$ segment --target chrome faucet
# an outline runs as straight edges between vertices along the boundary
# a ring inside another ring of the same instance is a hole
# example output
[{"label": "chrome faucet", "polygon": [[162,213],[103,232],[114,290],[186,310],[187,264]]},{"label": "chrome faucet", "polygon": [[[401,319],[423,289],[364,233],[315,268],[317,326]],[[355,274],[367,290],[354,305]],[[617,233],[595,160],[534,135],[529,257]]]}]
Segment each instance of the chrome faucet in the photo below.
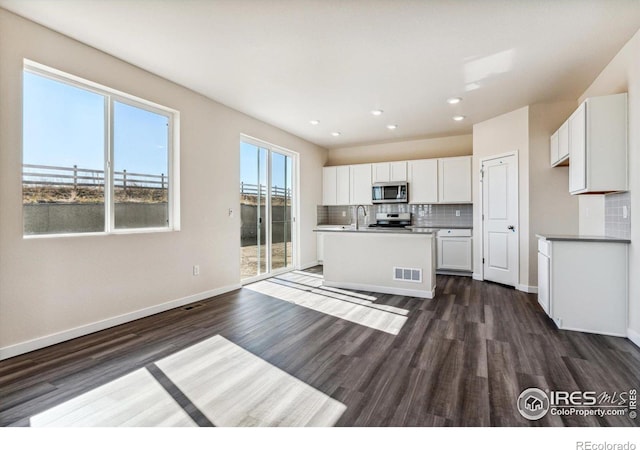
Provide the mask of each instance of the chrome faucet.
[{"label": "chrome faucet", "polygon": [[362,208],[363,212],[363,216],[366,217],[367,215],[366,208],[362,205],[357,205],[356,208],[356,218],[355,229],[358,230],[359,228],[359,224],[358,213],[360,208]]}]

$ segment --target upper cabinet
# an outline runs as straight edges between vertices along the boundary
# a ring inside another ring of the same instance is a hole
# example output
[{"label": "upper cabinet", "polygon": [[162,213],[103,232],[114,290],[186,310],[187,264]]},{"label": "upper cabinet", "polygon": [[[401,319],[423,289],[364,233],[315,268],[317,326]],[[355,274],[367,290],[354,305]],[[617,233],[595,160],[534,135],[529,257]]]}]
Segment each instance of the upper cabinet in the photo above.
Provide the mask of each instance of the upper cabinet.
[{"label": "upper cabinet", "polygon": [[332,166],[332,167],[323,167],[323,205],[350,205],[350,179],[349,166]]},{"label": "upper cabinet", "polygon": [[336,205],[350,205],[350,170],[349,166],[336,166]]},{"label": "upper cabinet", "polygon": [[472,203],[471,182],[472,156],[368,164],[323,167],[323,205],[372,205],[372,184],[379,182],[408,182],[409,194],[409,202],[415,204],[458,203]]},{"label": "upper cabinet", "polygon": [[398,161],[396,162],[389,162],[372,164],[372,183],[387,182],[407,182],[407,161]]},{"label": "upper cabinet", "polygon": [[427,203],[438,203],[438,159],[428,159],[426,160],[416,160],[408,162],[408,174],[409,202],[418,204]]},{"label": "upper cabinet", "polygon": [[569,164],[569,125],[567,120],[550,138],[550,161],[552,166],[567,165]]},{"label": "upper cabinet", "polygon": [[627,93],[589,98],[572,114],[568,121],[569,161],[569,189],[571,194],[602,193],[628,190],[627,163]]},{"label": "upper cabinet", "polygon": [[350,204],[355,205],[372,205],[372,164],[359,164],[349,166],[350,172]]},{"label": "upper cabinet", "polygon": [[444,158],[438,160],[438,199],[439,203],[472,203],[471,174],[472,160],[471,156],[464,156],[462,157]]},{"label": "upper cabinet", "polygon": [[337,205],[372,204],[371,199],[371,187],[372,183],[371,164],[360,164],[349,166],[332,166],[323,168],[323,205],[330,206]]},{"label": "upper cabinet", "polygon": [[572,114],[568,120],[570,151],[569,186],[570,193],[577,193],[586,190],[586,104],[582,103],[578,109]]},{"label": "upper cabinet", "polygon": [[565,122],[558,131],[558,159],[556,164],[560,165],[568,163],[569,157],[569,126],[568,122]]},{"label": "upper cabinet", "polygon": [[336,165],[331,167],[323,167],[323,196],[322,205],[337,205],[337,169]]}]

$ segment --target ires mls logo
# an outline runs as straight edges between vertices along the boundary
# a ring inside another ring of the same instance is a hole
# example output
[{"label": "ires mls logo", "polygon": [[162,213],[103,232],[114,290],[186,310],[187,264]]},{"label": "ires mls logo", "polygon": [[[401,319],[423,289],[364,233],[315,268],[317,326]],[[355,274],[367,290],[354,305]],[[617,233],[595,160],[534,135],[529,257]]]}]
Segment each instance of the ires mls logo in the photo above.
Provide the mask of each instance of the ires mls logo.
[{"label": "ires mls logo", "polygon": [[567,416],[571,415],[584,416],[596,416],[600,417],[611,416],[622,416],[627,415],[631,419],[635,419],[637,415],[637,389],[632,389],[627,391],[615,392],[575,391],[546,391],[536,388],[528,388],[521,393],[517,400],[517,409],[522,416],[529,420],[539,420],[548,413],[557,416]]},{"label": "ires mls logo", "polygon": [[532,420],[538,420],[546,415],[550,406],[550,401],[548,395],[540,389],[536,388],[528,388],[521,393],[517,401],[517,408],[521,415],[527,419]]}]

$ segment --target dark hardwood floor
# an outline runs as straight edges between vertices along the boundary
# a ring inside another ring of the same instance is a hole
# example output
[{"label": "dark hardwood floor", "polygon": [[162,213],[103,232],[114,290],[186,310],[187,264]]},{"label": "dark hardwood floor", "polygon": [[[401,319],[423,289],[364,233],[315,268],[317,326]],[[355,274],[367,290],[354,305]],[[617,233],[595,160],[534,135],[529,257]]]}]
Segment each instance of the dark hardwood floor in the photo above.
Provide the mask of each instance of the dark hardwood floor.
[{"label": "dark hardwood floor", "polygon": [[[519,416],[515,401],[522,390],[529,387],[556,390],[583,390],[617,392],[640,387],[640,350],[626,339],[557,330],[538,305],[535,296],[491,283],[473,281],[467,277],[437,276],[437,297],[432,300],[377,294],[375,304],[408,310],[406,321],[397,335],[371,328],[245,288],[201,302],[194,308],[179,308],[0,362],[0,426],[25,426],[34,415],[217,334],[346,405],[337,426],[633,426],[640,420],[616,417],[547,416],[534,423]],[[298,282],[300,296],[313,289]],[[321,268],[314,268],[309,273],[321,273]],[[278,278],[262,283],[279,283]]]}]

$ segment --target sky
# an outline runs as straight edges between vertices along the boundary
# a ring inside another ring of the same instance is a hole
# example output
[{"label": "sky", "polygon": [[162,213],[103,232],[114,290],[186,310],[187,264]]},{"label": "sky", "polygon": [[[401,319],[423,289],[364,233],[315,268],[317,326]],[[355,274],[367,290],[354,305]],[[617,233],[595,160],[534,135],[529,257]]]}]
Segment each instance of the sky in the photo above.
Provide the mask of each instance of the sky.
[{"label": "sky", "polygon": [[[23,137],[23,163],[67,167],[77,166],[83,169],[104,170],[105,125],[104,114],[104,96],[29,72],[24,72]],[[119,172],[125,169],[129,172],[160,175],[168,173],[167,147],[168,143],[168,119],[164,116],[119,102],[114,101],[114,169]],[[267,150],[242,141],[240,150],[241,180],[248,184],[258,184],[258,159],[261,165],[260,182],[266,185],[266,166]],[[280,187],[291,187],[291,158],[272,151],[272,185]],[[285,168],[288,176],[285,181]]]},{"label": "sky", "polygon": [[[266,185],[266,166],[267,150],[245,142],[241,142],[240,154],[241,182],[249,184],[257,184],[258,177],[260,177],[260,184]],[[272,152],[272,186],[283,187],[291,187],[291,178],[292,160],[291,158],[276,152]],[[260,174],[258,174],[258,162],[260,167]],[[285,181],[285,170],[286,169],[287,178]]]},{"label": "sky", "polygon": [[[106,132],[104,122],[104,96],[28,72],[24,72],[23,137],[23,163],[69,167],[76,165],[80,168],[100,170],[104,169],[104,137]],[[168,119],[164,116],[114,101],[114,170],[148,174],[168,174]]]}]

